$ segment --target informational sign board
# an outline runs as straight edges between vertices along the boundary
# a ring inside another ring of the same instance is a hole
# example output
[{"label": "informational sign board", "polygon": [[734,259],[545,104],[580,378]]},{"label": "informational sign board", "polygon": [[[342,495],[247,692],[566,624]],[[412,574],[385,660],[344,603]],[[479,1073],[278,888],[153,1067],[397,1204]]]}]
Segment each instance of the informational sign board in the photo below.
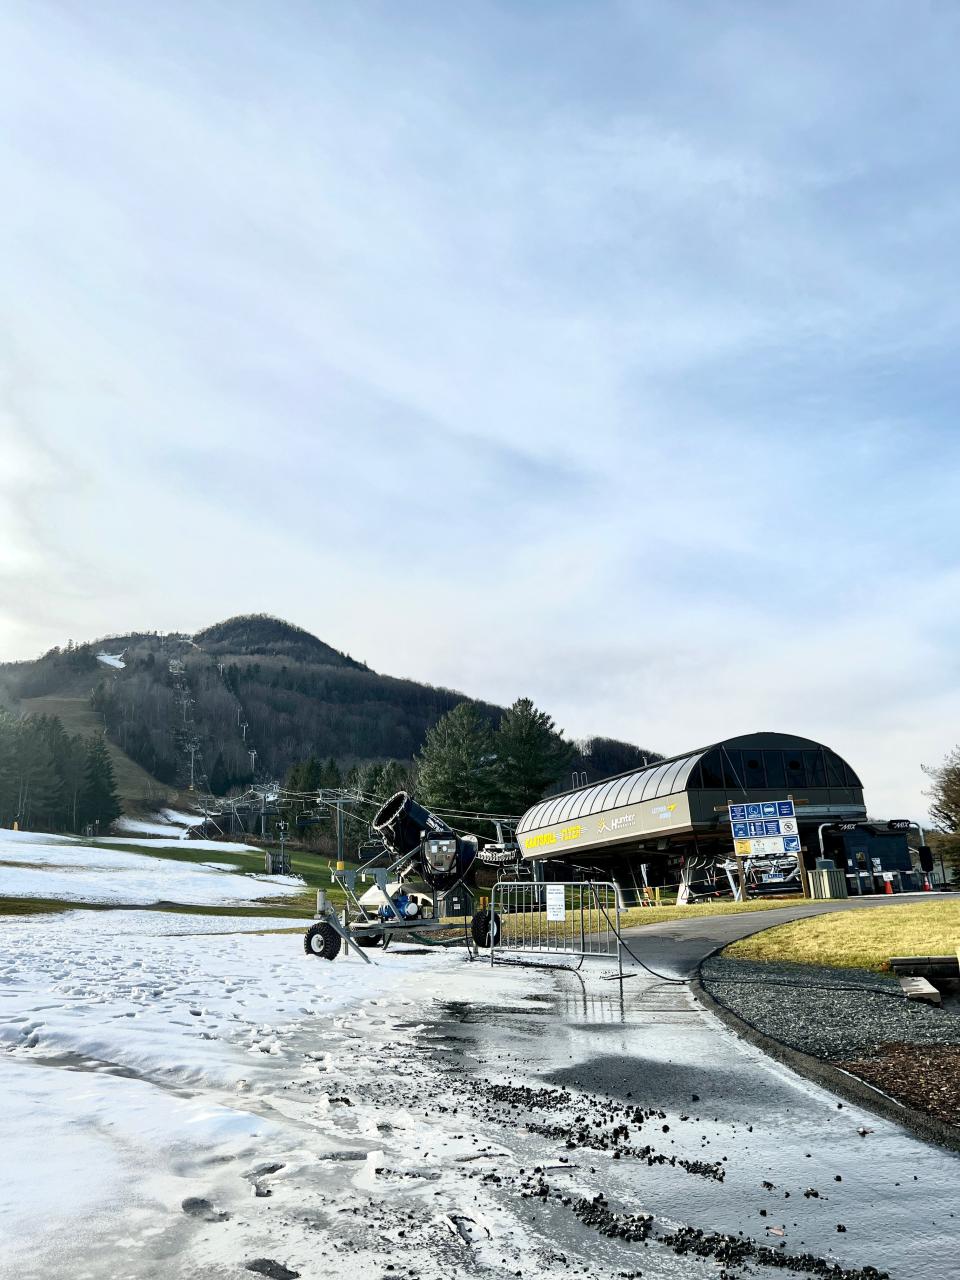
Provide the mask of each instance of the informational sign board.
[{"label": "informational sign board", "polygon": [[546,918],[548,922],[565,922],[565,890],[563,885],[548,885],[546,887]]},{"label": "informational sign board", "polygon": [[728,806],[735,851],[737,857],[772,856],[800,853],[800,841],[798,825],[792,800],[732,804]]}]

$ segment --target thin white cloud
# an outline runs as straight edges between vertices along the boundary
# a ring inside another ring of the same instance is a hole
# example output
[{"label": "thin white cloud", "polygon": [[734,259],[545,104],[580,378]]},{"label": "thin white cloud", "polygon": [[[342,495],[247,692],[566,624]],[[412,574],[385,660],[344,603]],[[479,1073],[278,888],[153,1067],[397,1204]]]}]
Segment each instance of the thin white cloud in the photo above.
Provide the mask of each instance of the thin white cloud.
[{"label": "thin white cloud", "polygon": [[618,4],[579,10],[321,9],[289,0],[266,15],[255,6],[13,6],[0,21],[0,166],[10,194],[0,205],[0,431],[10,464],[0,490],[0,651],[20,657],[62,640],[135,626],[189,628],[250,607],[286,615],[378,667],[505,700],[530,691],[573,733],[612,732],[667,751],[754,726],[798,730],[837,745],[865,775],[875,806],[922,813],[920,760],[937,759],[956,737],[955,484],[957,190],[944,141],[957,104],[950,56],[954,16],[897,4],[840,20],[824,6],[796,13]]}]

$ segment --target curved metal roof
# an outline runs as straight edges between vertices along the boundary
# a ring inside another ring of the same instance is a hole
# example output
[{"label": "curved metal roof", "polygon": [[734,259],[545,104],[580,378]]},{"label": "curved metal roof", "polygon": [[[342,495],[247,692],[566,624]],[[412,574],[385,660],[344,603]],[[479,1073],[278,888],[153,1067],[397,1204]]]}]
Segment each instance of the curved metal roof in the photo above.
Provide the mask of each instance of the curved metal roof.
[{"label": "curved metal roof", "polygon": [[701,751],[667,760],[558,796],[553,796],[539,803],[525,813],[517,826],[517,835],[561,822],[595,814],[628,804],[665,797],[684,790],[690,774],[706,751]]},{"label": "curved metal roof", "polygon": [[[686,754],[659,761],[630,772],[548,798],[536,804],[523,815],[517,827],[518,835],[568,822],[574,824],[585,818],[629,805],[675,795],[686,790],[692,772],[697,763],[710,753],[745,748],[757,750],[790,751],[814,749],[842,761],[851,778],[847,785],[862,788],[859,778],[846,762],[828,747],[807,738],[773,732],[759,732],[730,738]],[[827,787],[841,784],[824,782]]]}]

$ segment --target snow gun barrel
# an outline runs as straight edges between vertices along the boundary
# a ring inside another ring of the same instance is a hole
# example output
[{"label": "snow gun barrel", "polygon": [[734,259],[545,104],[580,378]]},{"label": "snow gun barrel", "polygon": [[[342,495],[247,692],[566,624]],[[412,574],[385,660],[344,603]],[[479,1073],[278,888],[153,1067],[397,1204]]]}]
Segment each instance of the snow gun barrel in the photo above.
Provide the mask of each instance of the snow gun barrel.
[{"label": "snow gun barrel", "polygon": [[373,820],[373,827],[392,851],[399,855],[409,854],[418,849],[425,838],[431,835],[453,834],[449,826],[418,803],[405,792],[401,791],[392,796],[377,812]]},{"label": "snow gun barrel", "polygon": [[460,837],[444,821],[421,806],[405,792],[399,792],[388,800],[375,815],[372,826],[388,847],[399,856],[416,855],[416,864],[419,874],[427,884],[437,891],[448,891],[467,875],[477,856],[478,842],[476,837]]}]

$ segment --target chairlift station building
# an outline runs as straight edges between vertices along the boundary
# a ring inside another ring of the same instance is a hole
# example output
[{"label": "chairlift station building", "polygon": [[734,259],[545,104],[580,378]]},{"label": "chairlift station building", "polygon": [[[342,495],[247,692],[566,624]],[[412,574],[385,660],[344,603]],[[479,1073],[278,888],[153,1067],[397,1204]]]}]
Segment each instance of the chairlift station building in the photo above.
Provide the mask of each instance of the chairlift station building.
[{"label": "chairlift station building", "polygon": [[[804,865],[812,868],[819,853],[818,829],[825,824],[866,822],[862,782],[852,767],[831,748],[803,737],[769,732],[739,736],[541,801],[522,816],[516,831],[523,858],[561,860],[572,867],[597,871],[629,884],[643,865],[650,884],[675,882],[674,869],[689,858],[720,857],[733,855],[728,805],[794,799]],[[833,832],[830,852],[842,866],[857,860]],[[906,837],[901,833],[895,838],[909,865]]]}]

